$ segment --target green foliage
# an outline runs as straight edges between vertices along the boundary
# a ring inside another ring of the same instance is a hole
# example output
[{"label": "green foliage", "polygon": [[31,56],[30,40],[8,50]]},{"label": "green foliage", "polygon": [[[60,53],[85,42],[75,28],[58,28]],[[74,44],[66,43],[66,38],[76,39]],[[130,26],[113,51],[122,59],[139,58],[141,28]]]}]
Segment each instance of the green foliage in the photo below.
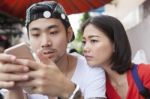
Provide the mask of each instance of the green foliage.
[{"label": "green foliage", "polygon": [[[75,49],[81,54],[82,54],[82,38],[83,34],[81,32],[79,27],[79,29],[75,39],[71,44],[71,47]],[[89,13],[84,13],[81,19],[81,22],[80,26],[81,28],[81,24],[85,21],[90,17]]]},{"label": "green foliage", "polygon": [[82,22],[86,21],[90,16],[89,13],[84,13],[82,18],[81,21]]}]

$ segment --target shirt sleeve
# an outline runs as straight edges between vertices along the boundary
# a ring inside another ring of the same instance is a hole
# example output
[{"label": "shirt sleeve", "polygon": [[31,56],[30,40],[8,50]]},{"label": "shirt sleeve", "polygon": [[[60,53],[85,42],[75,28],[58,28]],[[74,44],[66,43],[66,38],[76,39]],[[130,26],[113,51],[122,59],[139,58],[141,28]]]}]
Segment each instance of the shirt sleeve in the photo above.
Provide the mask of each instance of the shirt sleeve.
[{"label": "shirt sleeve", "polygon": [[[24,91],[24,94],[26,94],[28,99],[48,99],[48,97],[44,95],[38,94],[29,94]],[[6,89],[1,89],[0,92],[1,96],[2,94],[4,98],[4,94],[9,91]]]},{"label": "shirt sleeve", "polygon": [[95,97],[101,97],[105,98],[106,96],[105,97],[106,87],[106,83],[105,85],[106,80],[104,70],[103,70],[100,68],[94,68],[90,69],[87,75],[85,80],[86,80],[85,92],[84,97],[85,99]]},{"label": "shirt sleeve", "polygon": [[38,94],[27,94],[28,99],[48,99],[48,97],[44,95]]}]

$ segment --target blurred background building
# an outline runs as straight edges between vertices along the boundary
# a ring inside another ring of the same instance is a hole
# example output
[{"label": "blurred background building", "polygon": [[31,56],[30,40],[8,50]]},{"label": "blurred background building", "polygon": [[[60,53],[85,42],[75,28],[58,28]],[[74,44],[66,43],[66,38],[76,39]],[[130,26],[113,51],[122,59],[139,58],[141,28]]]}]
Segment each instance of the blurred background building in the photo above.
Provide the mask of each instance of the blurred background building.
[{"label": "blurred background building", "polygon": [[[107,4],[104,6],[99,8],[94,11],[90,11],[90,16],[96,16],[94,15],[104,14],[113,16],[119,19],[123,24],[127,32],[128,37],[131,45],[132,51],[132,57],[134,62],[137,63],[150,63],[150,47],[148,43],[150,43],[150,38],[149,40],[150,34],[150,27],[149,29],[150,23],[150,0],[112,0],[112,2]],[[80,18],[80,22],[76,22],[75,28],[77,28],[81,26],[76,26],[78,23],[82,23],[82,21],[84,17],[82,14],[79,14]],[[78,48],[81,44],[79,43],[75,44],[72,44]],[[75,19],[75,17],[73,14],[71,17],[71,21],[73,19]],[[77,36],[79,39],[80,37],[77,32]],[[74,22],[74,24],[76,20],[73,20]],[[77,29],[75,29],[75,30],[76,31]]]},{"label": "blurred background building", "polygon": [[[150,0],[56,0],[59,2],[63,5],[69,15],[69,18],[72,26],[75,33],[76,38],[73,42],[69,44],[68,48],[71,49],[75,49],[82,54],[81,43],[82,36],[79,29],[81,23],[87,19],[88,17],[103,14],[105,14],[113,16],[119,19],[123,24],[124,25],[131,44],[133,61],[138,63],[140,58],[140,62],[149,63],[150,63],[150,47],[148,43],[150,43],[150,38],[149,40],[150,34],[150,27],[149,29],[150,23]],[[25,11],[28,6],[35,2],[42,1],[44,0],[1,0],[0,9],[0,35],[4,35],[11,44],[12,45],[14,45],[18,43],[23,40],[27,41],[27,32],[24,26]]]}]

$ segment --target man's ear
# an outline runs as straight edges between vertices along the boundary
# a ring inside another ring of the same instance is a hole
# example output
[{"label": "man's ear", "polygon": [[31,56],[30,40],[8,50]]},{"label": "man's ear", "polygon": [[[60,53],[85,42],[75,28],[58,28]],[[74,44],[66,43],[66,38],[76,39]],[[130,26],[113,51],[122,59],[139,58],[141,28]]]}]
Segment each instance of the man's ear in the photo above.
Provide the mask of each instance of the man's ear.
[{"label": "man's ear", "polygon": [[71,26],[69,26],[67,30],[67,36],[68,44],[70,42],[73,36],[73,31]]}]

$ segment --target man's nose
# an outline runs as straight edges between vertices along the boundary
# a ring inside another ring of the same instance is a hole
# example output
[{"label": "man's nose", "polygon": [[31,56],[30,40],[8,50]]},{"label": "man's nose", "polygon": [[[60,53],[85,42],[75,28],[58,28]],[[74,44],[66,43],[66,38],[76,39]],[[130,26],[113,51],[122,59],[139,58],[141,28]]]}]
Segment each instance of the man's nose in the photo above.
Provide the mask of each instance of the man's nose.
[{"label": "man's nose", "polygon": [[50,47],[52,44],[52,42],[49,36],[45,34],[45,35],[42,36],[42,41],[41,45],[42,49],[44,47]]}]

